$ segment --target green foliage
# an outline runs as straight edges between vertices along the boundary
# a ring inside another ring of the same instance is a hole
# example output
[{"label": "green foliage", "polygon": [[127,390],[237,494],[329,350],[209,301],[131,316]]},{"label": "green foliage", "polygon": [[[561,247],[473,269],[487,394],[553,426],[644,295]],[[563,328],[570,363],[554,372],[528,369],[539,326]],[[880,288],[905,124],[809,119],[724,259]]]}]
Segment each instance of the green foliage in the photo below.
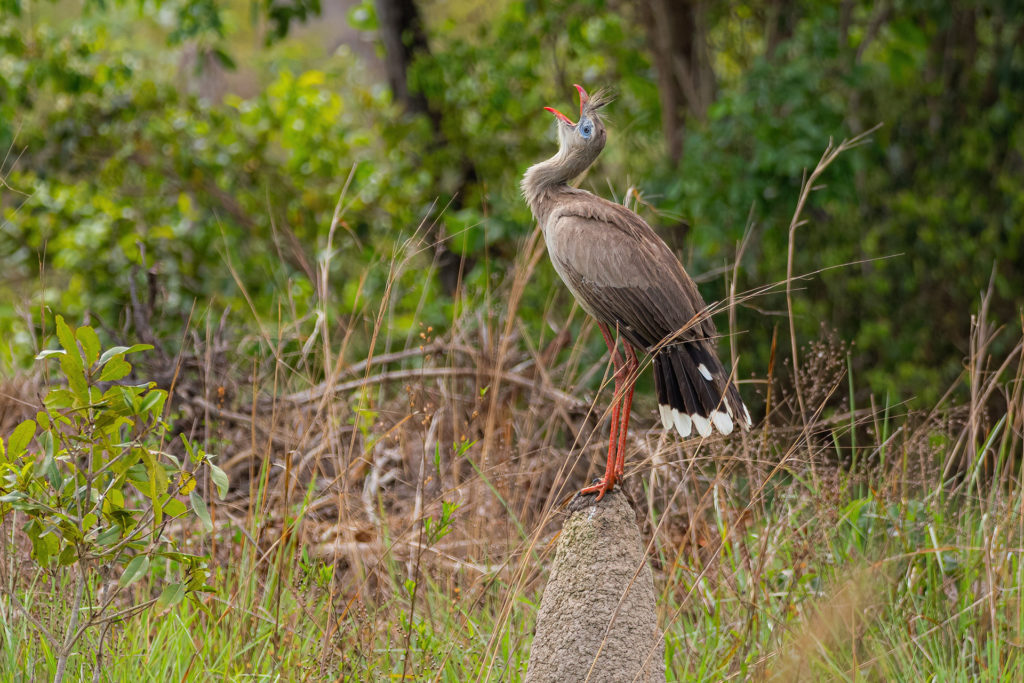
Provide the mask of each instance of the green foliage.
[{"label": "green foliage", "polygon": [[[0,444],[0,523],[14,519],[31,544],[31,556],[41,570],[76,576],[80,586],[97,581],[106,572],[115,572],[118,588],[105,597],[87,598],[85,606],[69,602],[72,612],[85,613],[84,626],[103,624],[116,593],[145,578],[156,577],[154,560],[160,560],[165,586],[153,605],[158,612],[167,611],[189,595],[212,590],[204,557],[180,551],[165,532],[168,523],[188,515],[180,496],[189,495],[193,511],[209,532],[212,528],[206,505],[196,488],[196,474],[207,470],[223,496],[227,487],[226,474],[211,462],[211,457],[185,440],[189,458],[183,460],[164,450],[169,427],[162,417],[168,393],[150,382],[128,383],[133,366],[125,357],[151,349],[151,345],[115,346],[104,350],[95,331],[86,325],[72,330],[58,314],[55,332],[61,348],[40,352],[39,360],[57,360],[66,386],[53,387],[44,398],[45,410],[18,425]],[[69,649],[82,636],[72,629],[59,647]]]},{"label": "green foliage", "polygon": [[[690,130],[681,169],[661,167],[648,190],[667,199],[661,206],[691,219],[696,261],[710,266],[729,258],[752,207],[757,236],[744,264],[740,291],[784,278],[787,233],[803,171],[812,169],[829,138],[837,140],[883,122],[872,144],[844,156],[826,173],[826,187],[816,194],[796,241],[796,273],[854,263],[822,274],[802,293],[797,304],[802,337],[813,338],[822,322],[856,344],[856,365],[870,391],[932,402],[959,372],[970,318],[995,266],[998,320],[1012,319],[1024,281],[1019,267],[1024,236],[1024,195],[1010,179],[1024,173],[1024,99],[1005,96],[1024,82],[1024,51],[1008,36],[1021,25],[999,9],[972,8],[960,16],[948,6],[920,6],[882,22],[873,36],[867,28],[876,17],[868,5],[855,8],[844,42],[838,5],[805,3],[793,36],[770,57],[758,56],[725,83],[705,122]],[[741,311],[738,327],[745,330],[764,329],[763,309],[777,308],[778,301],[754,302],[759,311]],[[741,348],[751,345],[747,368],[767,366],[766,340],[740,339]],[[977,36],[971,55],[956,46]],[[724,289],[710,290],[713,299],[723,295]]]},{"label": "green foliage", "polygon": [[[924,670],[943,680],[1017,680],[1024,664],[1016,646],[1023,626],[1016,596],[1023,571],[1014,519],[1020,514],[1020,497],[1008,498],[1005,510],[976,498],[943,500],[924,495],[900,501],[844,487],[834,510],[822,505],[823,493],[793,487],[777,498],[770,515],[739,532],[723,524],[714,530],[724,540],[719,561],[703,568],[698,557],[671,544],[655,548],[664,567],[674,567],[658,578],[664,614],[668,679],[695,682],[729,677],[776,678],[916,680]],[[335,567],[293,548],[281,563],[259,558],[259,550],[246,545],[220,578],[235,588],[226,604],[214,604],[212,616],[196,601],[183,600],[160,618],[150,612],[118,629],[103,672],[118,680],[169,678],[190,681],[262,676],[295,682],[317,675],[369,681],[399,675],[406,660],[417,679],[522,681],[541,592],[532,586],[516,589],[496,575],[484,591],[452,579],[432,580],[427,573],[417,581],[420,606],[410,621],[406,563],[386,555],[381,577],[390,584],[379,602],[341,606],[340,619],[329,589]],[[44,656],[26,661],[25,652],[42,646],[24,618],[4,623],[6,637],[0,644],[0,667],[42,680],[54,675]],[[408,652],[395,631],[413,629]],[[336,654],[324,657],[324,635],[341,634],[327,647]]]},{"label": "green foliage", "polygon": [[424,527],[424,534],[428,545],[432,545],[436,543],[451,532],[454,520],[453,515],[462,505],[447,501],[442,501],[442,510],[439,518],[435,520],[432,516],[426,516],[423,521]]},{"label": "green foliage", "polygon": [[[47,394],[45,410],[0,437],[0,518],[30,550],[38,582],[7,586],[0,616],[0,669],[49,678],[60,659],[85,668],[84,629],[119,621],[109,678],[400,677],[516,680],[525,663],[536,600],[535,569],[554,545],[541,543],[523,512],[540,500],[509,496],[522,482],[474,458],[472,437],[455,436],[451,457],[469,476],[454,489],[443,485],[442,447],[432,453],[440,494],[417,520],[380,510],[373,531],[355,527],[356,550],[297,540],[319,538],[286,506],[277,512],[289,539],[265,553],[267,488],[255,496],[250,529],[227,541],[224,574],[172,542],[168,527],[178,519],[208,533],[218,521],[196,484],[207,478],[224,497],[228,476],[189,440],[175,441],[163,419],[166,392],[132,377],[140,344],[103,349],[100,333],[145,339],[131,328],[144,318],[159,340],[181,339],[185,319],[224,314],[233,335],[269,346],[252,357],[282,369],[321,332],[360,360],[377,334],[375,353],[443,338],[458,317],[457,342],[487,348],[500,334],[489,307],[504,306],[508,275],[532,223],[517,186],[524,168],[555,150],[548,104],[572,111],[571,83],[614,87],[609,146],[582,186],[615,199],[636,183],[643,215],[676,247],[695,276],[730,263],[749,214],[756,230],[739,272],[741,291],[783,279],[788,228],[801,180],[827,144],[883,122],[874,144],[844,155],[829,169],[796,234],[797,273],[838,266],[807,281],[795,300],[801,342],[829,326],[855,345],[849,356],[849,436],[835,433],[836,459],[855,465],[816,487],[781,467],[755,507],[723,477],[699,502],[652,511],[670,672],[680,679],[794,677],[906,679],[934,675],[1020,678],[1020,489],[1009,480],[985,491],[987,459],[977,457],[963,472],[966,490],[949,499],[932,459],[963,447],[965,437],[937,431],[913,449],[887,437],[917,426],[889,423],[889,408],[908,396],[935,397],[960,370],[970,314],[996,263],[992,317],[1011,320],[1023,286],[1024,58],[1019,14],[1010,3],[790,3],[783,39],[770,47],[766,35],[775,2],[710,6],[705,18],[718,90],[705,118],[686,120],[683,156],[677,164],[665,155],[655,63],[635,5],[604,0],[511,0],[457,15],[467,3],[425,3],[430,52],[419,55],[408,76],[428,112],[406,113],[347,47],[322,57],[309,33],[289,42],[289,27],[319,12],[319,0],[261,0],[245,6],[213,0],[159,0],[151,6],[93,0],[80,15],[48,2],[0,1],[0,147],[12,150],[0,170],[0,346],[4,365],[28,365],[47,333],[36,310],[58,310],[90,324],[74,330],[57,318],[58,348],[38,356],[64,379]],[[563,327],[571,300],[543,258],[518,305],[520,340],[547,340]],[[766,375],[773,317],[783,302],[768,296],[738,311],[740,374]],[[408,237],[416,234],[471,258],[459,302],[446,297],[433,275],[434,253]],[[371,451],[390,412],[378,403],[375,385],[349,403],[351,434]],[[486,535],[494,526],[460,523],[455,490],[475,512],[486,495],[507,515],[507,546]],[[653,515],[714,508],[680,534],[696,540],[708,519],[710,545],[683,551]],[[1003,417],[973,445],[997,459],[995,471],[1013,474],[1012,419]],[[859,421],[871,390],[890,396],[872,441]],[[372,1],[352,6],[349,22],[367,33],[377,28]],[[224,576],[238,587],[224,603],[195,599]],[[525,452],[511,459],[519,476],[539,481]],[[372,562],[338,562],[341,552],[376,552]],[[724,297],[724,281],[700,284],[709,301]],[[650,481],[672,475],[675,462],[659,459]],[[560,357],[582,368],[578,343]],[[348,594],[351,567],[367,571]],[[852,632],[831,632],[857,614]],[[880,477],[857,474],[879,463]]]},{"label": "green foliage", "polygon": [[[16,302],[24,300],[130,328],[127,300],[160,311],[151,324],[169,338],[197,303],[211,311],[253,311],[258,318],[274,316],[283,299],[298,320],[312,313],[322,293],[314,283],[338,197],[347,185],[342,222],[327,262],[337,301],[319,303],[344,317],[375,309],[387,286],[386,264],[406,236],[418,231],[476,262],[465,274],[464,305],[476,306],[504,275],[531,223],[517,188],[523,170],[555,146],[545,104],[570,108],[571,82],[614,87],[611,139],[598,167],[581,182],[598,193],[619,195],[635,182],[651,208],[640,208],[698,274],[729,262],[750,214],[757,228],[740,273],[740,291],[784,278],[788,227],[800,181],[828,143],[883,122],[874,144],[841,157],[815,195],[797,238],[797,273],[820,271],[796,302],[800,335],[813,339],[822,322],[856,344],[855,369],[872,391],[932,398],[958,373],[970,311],[996,263],[997,317],[1009,318],[1021,281],[1024,206],[1019,185],[1024,144],[1024,112],[1016,93],[1024,77],[1019,18],[998,3],[981,7],[915,6],[880,15],[871,3],[798,3],[791,8],[790,31],[770,52],[763,34],[768,8],[757,2],[707,14],[718,93],[704,120],[687,120],[683,158],[676,165],[663,152],[655,71],[639,15],[618,3],[514,0],[467,22],[434,10],[428,18],[430,53],[419,55],[409,74],[410,86],[426,98],[429,114],[408,115],[381,88],[363,79],[360,61],[345,51],[311,64],[286,37],[279,51],[237,64],[257,85],[249,93],[211,101],[186,94],[203,70],[168,68],[180,56],[163,42],[138,46],[98,11],[64,20],[68,28],[14,18],[0,27],[5,66],[0,72],[0,145],[20,150],[6,166],[0,251],[8,277],[0,301],[0,333],[19,342],[34,339]],[[187,43],[214,61],[237,61],[241,31],[221,2],[167,3],[177,14],[170,27],[145,29]],[[454,309],[433,277],[421,277],[431,263],[428,251],[393,284],[394,339],[412,336],[421,322],[443,333]],[[319,10],[317,2],[260,3],[274,39]],[[524,297],[524,309],[540,311],[570,303],[543,262]],[[769,335],[749,333],[738,338],[745,373],[767,366]],[[780,302],[769,297],[740,312],[739,329],[760,331]],[[352,9],[351,23],[369,32],[376,26],[371,2]],[[724,282],[703,284],[707,299],[722,299]],[[539,315],[523,322],[535,332],[546,326]],[[366,349],[366,337],[354,335],[353,353]]]}]

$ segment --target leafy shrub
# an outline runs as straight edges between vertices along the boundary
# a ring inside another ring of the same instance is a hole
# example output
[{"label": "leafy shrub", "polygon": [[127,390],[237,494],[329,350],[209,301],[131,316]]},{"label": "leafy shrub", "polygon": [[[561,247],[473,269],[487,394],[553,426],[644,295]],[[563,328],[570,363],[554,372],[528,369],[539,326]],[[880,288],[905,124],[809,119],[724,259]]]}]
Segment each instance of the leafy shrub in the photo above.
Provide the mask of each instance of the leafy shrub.
[{"label": "leafy shrub", "polygon": [[[38,627],[58,659],[58,672],[88,628],[123,619],[151,607],[161,612],[198,593],[212,591],[204,557],[180,551],[168,532],[168,524],[189,517],[189,509],[180,497],[187,496],[193,514],[208,532],[213,528],[210,513],[196,487],[198,478],[208,472],[223,498],[229,484],[225,473],[211,462],[211,457],[183,438],[188,456],[185,460],[167,452],[168,425],[162,417],[168,393],[150,382],[126,383],[133,367],[126,357],[152,348],[148,345],[116,346],[103,350],[95,330],[85,325],[74,331],[57,315],[56,329],[61,348],[42,352],[38,359],[57,359],[67,386],[51,388],[36,419],[20,423],[0,446],[0,523],[12,520],[31,543],[31,557],[40,569],[74,584],[74,595],[62,594],[56,603],[69,610],[64,634],[55,634]],[[158,596],[136,601],[121,610],[125,589],[146,576],[164,586]],[[151,561],[161,559],[160,571]]]}]

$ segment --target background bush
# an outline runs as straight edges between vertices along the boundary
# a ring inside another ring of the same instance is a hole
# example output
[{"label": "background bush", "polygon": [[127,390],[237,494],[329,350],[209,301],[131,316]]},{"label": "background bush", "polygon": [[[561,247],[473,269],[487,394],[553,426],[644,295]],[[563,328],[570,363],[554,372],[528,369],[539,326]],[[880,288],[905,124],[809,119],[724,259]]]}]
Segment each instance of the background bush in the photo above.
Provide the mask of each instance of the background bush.
[{"label": "background bush", "polygon": [[[967,344],[965,319],[992,275],[999,319],[1013,317],[1023,287],[1024,195],[1019,180],[1024,170],[1024,50],[1017,39],[1024,21],[1009,3],[794,3],[781,18],[772,2],[706,8],[703,17],[717,90],[704,115],[687,115],[681,157],[673,161],[663,141],[656,71],[637,6],[605,0],[534,2],[516,0],[482,8],[470,3],[420,5],[428,44],[409,64],[409,88],[427,104],[420,113],[399,103],[366,68],[366,60],[345,47],[324,55],[293,35],[302,18],[316,16],[316,5],[283,4],[254,25],[242,3],[161,2],[155,19],[130,5],[87,5],[71,14],[45,2],[8,2],[0,35],[0,147],[10,150],[4,170],[0,329],[8,340],[6,364],[25,367],[34,352],[26,311],[43,303],[123,336],[141,319],[124,314],[129,301],[153,311],[146,319],[160,337],[179,327],[198,303],[200,312],[245,311],[273,317],[279,292],[286,292],[300,318],[314,309],[317,265],[338,197],[349,188],[328,278],[350,309],[380,297],[387,278],[374,272],[358,287],[360,274],[420,227],[446,246],[419,257],[425,270],[446,251],[469,258],[463,270],[470,307],[484,283],[503,278],[532,223],[517,191],[522,171],[554,148],[546,104],[570,110],[571,82],[615,88],[611,144],[584,185],[620,197],[633,184],[645,199],[644,215],[676,246],[694,275],[728,264],[750,217],[755,235],[739,272],[741,291],[784,278],[788,221],[803,172],[815,163],[828,138],[841,139],[883,122],[874,143],[840,159],[811,207],[811,225],[798,235],[796,273],[827,270],[809,281],[797,309],[801,338],[814,339],[823,324],[854,344],[864,390],[933,400],[960,369]],[[451,321],[453,298],[436,277],[405,277],[396,307],[403,333],[414,333],[414,318],[442,331]],[[764,369],[779,297],[758,298],[738,315],[745,372]],[[374,4],[352,4],[348,20],[372,39],[377,24]],[[525,296],[540,311],[555,279],[545,263]],[[724,278],[704,284],[707,299],[724,296]],[[237,90],[223,86],[224,73],[243,80]],[[272,44],[251,47],[261,29]],[[214,96],[194,94],[218,83]]]}]

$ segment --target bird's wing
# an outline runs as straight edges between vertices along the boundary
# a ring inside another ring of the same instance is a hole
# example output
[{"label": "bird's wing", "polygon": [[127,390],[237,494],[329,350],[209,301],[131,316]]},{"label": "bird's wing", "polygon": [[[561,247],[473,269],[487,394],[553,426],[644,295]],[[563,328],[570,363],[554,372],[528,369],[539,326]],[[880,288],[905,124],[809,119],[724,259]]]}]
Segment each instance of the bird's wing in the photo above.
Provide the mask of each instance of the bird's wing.
[{"label": "bird's wing", "polygon": [[706,306],[694,283],[667,245],[640,217],[626,208],[589,194],[574,201],[564,202],[549,218],[546,233],[550,255],[556,269],[584,308],[600,321],[617,328],[623,336],[633,344],[648,349],[681,330],[679,341],[715,337],[715,328],[705,310]]}]

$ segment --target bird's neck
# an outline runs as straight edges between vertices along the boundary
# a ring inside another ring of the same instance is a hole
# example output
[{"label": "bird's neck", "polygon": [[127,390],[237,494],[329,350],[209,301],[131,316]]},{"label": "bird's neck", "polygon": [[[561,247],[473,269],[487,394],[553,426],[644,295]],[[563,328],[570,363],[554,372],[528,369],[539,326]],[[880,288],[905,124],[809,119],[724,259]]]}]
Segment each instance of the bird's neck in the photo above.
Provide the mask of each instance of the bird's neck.
[{"label": "bird's neck", "polygon": [[534,216],[538,221],[543,222],[542,218],[547,212],[549,202],[555,194],[569,189],[568,182],[580,175],[593,163],[594,159],[579,153],[569,153],[563,146],[556,155],[547,160],[531,166],[526,172],[521,183],[523,194]]}]

